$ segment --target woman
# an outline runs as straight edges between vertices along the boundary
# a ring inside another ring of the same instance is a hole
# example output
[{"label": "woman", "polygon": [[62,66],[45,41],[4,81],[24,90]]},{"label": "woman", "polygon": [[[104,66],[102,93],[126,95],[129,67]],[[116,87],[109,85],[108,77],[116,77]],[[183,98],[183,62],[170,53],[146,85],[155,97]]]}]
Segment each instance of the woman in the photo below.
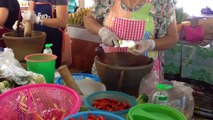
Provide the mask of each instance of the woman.
[{"label": "woman", "polygon": [[[63,29],[65,28],[68,21],[68,1],[66,0],[31,0],[29,3],[29,7],[27,13],[26,11],[23,17],[23,21],[30,21],[33,23],[35,23],[34,28],[34,30],[38,31],[42,31],[46,33],[47,35],[46,39],[46,43],[52,43],[53,45],[52,49],[53,53],[53,54],[57,55],[56,66],[56,68],[60,66],[61,64],[61,57],[62,47],[63,33]],[[35,11],[35,15],[34,13]]]},{"label": "woman", "polygon": [[0,47],[5,47],[5,45],[2,38],[2,34],[6,33],[4,32],[9,32],[13,30],[13,28],[12,27],[16,20],[21,19],[20,14],[20,6],[17,0],[0,0]]},{"label": "woman", "polygon": [[[84,20],[84,24],[87,29],[92,32],[100,36],[103,46],[105,52],[129,52],[136,55],[145,55],[154,59],[154,64],[151,73],[145,77],[151,83],[155,82],[156,83],[160,82],[163,78],[162,71],[162,51],[166,49],[170,48],[174,46],[178,40],[177,30],[176,30],[175,7],[175,0],[95,0],[95,3],[93,13],[87,15]],[[129,40],[134,41],[137,47],[130,50],[126,47],[119,47],[119,43],[118,40]],[[100,24],[99,20],[103,20],[103,24]]]}]

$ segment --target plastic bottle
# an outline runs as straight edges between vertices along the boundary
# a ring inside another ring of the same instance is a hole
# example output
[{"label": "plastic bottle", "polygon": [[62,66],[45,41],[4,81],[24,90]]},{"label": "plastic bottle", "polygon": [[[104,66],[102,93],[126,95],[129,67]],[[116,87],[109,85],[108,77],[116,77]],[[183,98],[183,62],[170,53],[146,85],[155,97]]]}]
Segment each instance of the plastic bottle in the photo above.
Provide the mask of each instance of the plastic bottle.
[{"label": "plastic bottle", "polygon": [[168,95],[167,90],[171,89],[172,87],[172,85],[160,84],[158,84],[157,87],[158,91],[157,91],[153,94],[152,103],[157,104],[165,105],[168,106]]},{"label": "plastic bottle", "polygon": [[52,49],[50,48],[54,45],[52,44],[45,44],[45,49],[43,51],[44,54],[52,54]]}]

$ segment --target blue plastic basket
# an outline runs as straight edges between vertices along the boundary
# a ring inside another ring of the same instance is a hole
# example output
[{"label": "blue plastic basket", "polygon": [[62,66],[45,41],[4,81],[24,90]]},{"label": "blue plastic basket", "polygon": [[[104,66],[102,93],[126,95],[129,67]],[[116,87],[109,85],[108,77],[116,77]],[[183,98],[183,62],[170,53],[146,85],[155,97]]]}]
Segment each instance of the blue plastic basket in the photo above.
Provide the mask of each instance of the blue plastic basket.
[{"label": "blue plastic basket", "polygon": [[[125,119],[115,114],[107,112],[99,111],[88,111],[86,112],[80,112],[69,116],[64,119],[65,120],[70,120],[68,119],[73,118],[75,120],[87,120],[89,114],[91,114],[97,116],[101,116],[105,118],[105,120],[125,120]],[[80,119],[81,115],[83,119]]]},{"label": "blue plastic basket", "polygon": [[[99,111],[103,111],[105,110],[101,110],[94,108],[92,105],[94,101],[94,100],[104,98],[110,98],[120,101],[127,102],[130,106],[131,104],[131,107],[135,106],[137,104],[136,99],[135,97],[129,95],[122,92],[114,91],[100,91],[102,92],[97,92],[90,95],[85,98],[84,103],[90,110],[95,111],[99,110]],[[112,113],[122,116],[122,117],[126,117],[127,114],[130,109],[130,108],[125,110],[119,111],[110,111],[110,113]],[[104,111],[107,112],[109,111]]]},{"label": "blue plastic basket", "polygon": [[[73,73],[72,76],[74,80],[82,80],[86,78],[87,77],[95,81],[100,82],[101,81],[100,78],[92,74],[82,73]],[[58,84],[64,85],[64,83],[61,77],[60,77],[56,79],[55,83]]]}]

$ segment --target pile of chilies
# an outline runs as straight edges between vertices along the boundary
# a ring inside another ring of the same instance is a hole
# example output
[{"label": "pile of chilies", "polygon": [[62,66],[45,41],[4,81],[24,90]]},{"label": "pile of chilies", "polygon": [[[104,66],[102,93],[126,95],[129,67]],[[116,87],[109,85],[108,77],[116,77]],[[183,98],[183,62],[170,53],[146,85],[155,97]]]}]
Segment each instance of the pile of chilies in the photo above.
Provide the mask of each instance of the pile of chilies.
[{"label": "pile of chilies", "polygon": [[[116,99],[102,98],[100,99],[98,99],[94,100],[93,104],[91,105],[95,108],[100,110],[111,111],[109,112],[116,111],[120,111],[128,109],[131,107],[128,103],[115,100]],[[98,116],[92,114],[88,114],[88,118],[87,119],[83,119],[83,116],[80,116],[78,120],[80,119],[81,120],[107,120],[103,117],[105,116],[98,115]],[[71,118],[68,120],[76,120],[78,119]]]},{"label": "pile of chilies", "polygon": [[102,99],[98,99],[94,101],[92,106],[97,109],[101,110],[110,111],[120,111],[125,110],[130,108],[130,105],[128,103],[115,100],[116,99],[103,98]]}]

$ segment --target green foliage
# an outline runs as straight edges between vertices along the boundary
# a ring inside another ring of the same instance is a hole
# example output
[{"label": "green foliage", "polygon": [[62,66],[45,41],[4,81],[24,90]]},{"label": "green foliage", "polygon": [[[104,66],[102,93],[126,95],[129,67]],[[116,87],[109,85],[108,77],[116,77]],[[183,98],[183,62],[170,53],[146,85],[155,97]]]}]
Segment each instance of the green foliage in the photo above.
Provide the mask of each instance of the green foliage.
[{"label": "green foliage", "polygon": [[181,6],[180,8],[176,8],[175,10],[176,14],[176,18],[177,24],[179,24],[185,20],[189,15],[186,13],[185,13],[183,8]]},{"label": "green foliage", "polygon": [[89,108],[86,106],[82,105],[80,108],[79,112],[88,111],[89,111]]}]

